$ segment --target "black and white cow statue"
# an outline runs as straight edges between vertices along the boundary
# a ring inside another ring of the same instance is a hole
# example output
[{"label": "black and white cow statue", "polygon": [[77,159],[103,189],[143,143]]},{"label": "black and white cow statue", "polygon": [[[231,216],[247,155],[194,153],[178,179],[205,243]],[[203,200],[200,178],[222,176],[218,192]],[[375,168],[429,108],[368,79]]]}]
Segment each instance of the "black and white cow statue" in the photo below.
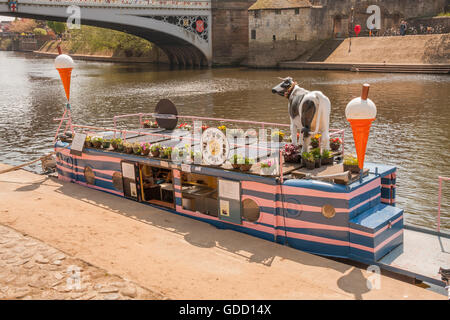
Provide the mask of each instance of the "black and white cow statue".
[{"label": "black and white cow statue", "polygon": [[302,147],[302,152],[307,152],[310,144],[311,136],[321,133],[321,150],[329,149],[329,127],[331,104],[329,99],[320,91],[309,91],[303,88],[299,87],[295,81],[291,77],[287,77],[279,84],[272,89],[272,93],[281,95],[288,99],[288,109],[290,117],[291,126],[290,126],[292,141],[293,144],[298,145],[297,136],[297,130],[300,129],[303,140]]}]

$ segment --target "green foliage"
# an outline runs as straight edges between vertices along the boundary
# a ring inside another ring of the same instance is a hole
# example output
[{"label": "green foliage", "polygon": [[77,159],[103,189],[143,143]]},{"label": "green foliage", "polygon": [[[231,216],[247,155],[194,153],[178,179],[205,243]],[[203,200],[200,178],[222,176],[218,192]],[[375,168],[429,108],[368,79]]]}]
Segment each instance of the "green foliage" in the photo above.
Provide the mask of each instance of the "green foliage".
[{"label": "green foliage", "polygon": [[33,33],[37,36],[45,36],[47,35],[47,31],[45,29],[41,28],[35,28],[33,31]]},{"label": "green foliage", "polygon": [[113,54],[117,56],[124,55],[128,57],[132,56],[137,57],[150,55],[152,48],[152,44],[148,41],[138,37],[121,32],[112,30],[88,26],[82,26],[81,29],[77,29],[71,30],[71,38],[69,41],[70,52],[85,53],[85,54],[106,51],[112,51]]},{"label": "green foliage", "polygon": [[450,12],[442,12],[437,15],[439,16],[446,16],[446,17],[450,16]]},{"label": "green foliage", "polygon": [[311,150],[311,153],[315,160],[316,159],[317,159],[321,157],[320,150],[320,148],[315,148]]},{"label": "green foliage", "polygon": [[344,158],[344,162],[342,162],[346,165],[358,165],[358,161],[357,157],[356,157],[352,155],[346,155]]},{"label": "green foliage", "polygon": [[160,151],[161,147],[161,145],[159,144],[153,144],[151,147],[151,152],[156,152]]},{"label": "green foliage", "polygon": [[67,28],[65,23],[61,22],[49,21],[47,21],[47,26],[55,32],[55,34],[61,34],[65,32]]},{"label": "green foliage", "polygon": [[326,149],[324,150],[323,150],[322,154],[322,158],[325,159],[329,159],[331,156],[330,152],[328,152],[330,151]]},{"label": "green foliage", "polygon": [[313,162],[315,161],[313,154],[310,152],[303,152],[302,154],[302,158],[306,161]]}]

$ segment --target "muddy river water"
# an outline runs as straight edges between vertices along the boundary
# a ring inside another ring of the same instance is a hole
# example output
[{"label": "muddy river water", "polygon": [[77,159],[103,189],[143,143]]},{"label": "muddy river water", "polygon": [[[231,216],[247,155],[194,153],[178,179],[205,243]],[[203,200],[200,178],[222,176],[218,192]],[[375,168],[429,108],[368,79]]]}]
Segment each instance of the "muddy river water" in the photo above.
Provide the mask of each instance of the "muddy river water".
[{"label": "muddy river water", "polygon": [[[366,157],[367,161],[391,164],[398,167],[397,186],[397,206],[405,209],[407,224],[436,228],[438,193],[438,175],[450,176],[450,76],[444,75],[393,74],[328,71],[256,70],[241,68],[186,70],[175,70],[143,64],[119,64],[83,62],[79,61],[73,73],[71,99],[74,121],[79,124],[110,126],[112,115],[153,111],[156,104],[162,98],[170,98],[182,114],[288,123],[287,101],[283,98],[272,94],[270,89],[280,81],[276,77],[291,75],[304,88],[323,91],[332,102],[331,128],[346,128],[346,150],[354,152],[351,130],[344,113],[346,104],[354,97],[360,95],[361,85],[366,82],[371,84],[369,97],[376,103],[378,110],[377,120],[373,124]],[[57,126],[53,118],[62,115],[65,99],[60,80],[52,59],[37,58],[30,54],[7,52],[0,52],[0,163],[17,164],[28,161],[52,149],[52,139]],[[443,182],[442,226],[450,230],[450,182]],[[27,168],[38,171],[39,166]]]}]

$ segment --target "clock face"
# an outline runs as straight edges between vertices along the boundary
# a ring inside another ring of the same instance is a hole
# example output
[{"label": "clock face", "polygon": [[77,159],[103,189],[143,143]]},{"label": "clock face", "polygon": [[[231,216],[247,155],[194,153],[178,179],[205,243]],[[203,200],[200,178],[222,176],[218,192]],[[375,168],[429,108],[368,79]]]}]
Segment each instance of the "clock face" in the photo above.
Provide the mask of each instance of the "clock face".
[{"label": "clock face", "polygon": [[229,151],[229,143],[224,133],[220,130],[216,128],[208,128],[203,132],[201,140],[202,152],[203,158],[207,164],[212,165],[220,165],[224,164],[228,157]]}]

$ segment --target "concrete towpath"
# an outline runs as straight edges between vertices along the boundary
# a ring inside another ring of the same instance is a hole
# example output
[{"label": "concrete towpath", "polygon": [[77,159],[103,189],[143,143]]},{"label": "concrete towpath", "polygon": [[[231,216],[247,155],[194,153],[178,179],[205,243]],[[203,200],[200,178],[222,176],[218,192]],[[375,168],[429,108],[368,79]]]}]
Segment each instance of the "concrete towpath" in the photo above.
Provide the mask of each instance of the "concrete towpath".
[{"label": "concrete towpath", "polygon": [[[207,224],[98,191],[21,170],[0,175],[0,223],[39,240],[60,251],[72,259],[78,259],[119,277],[125,278],[161,296],[172,299],[446,299],[446,297],[419,287],[381,275],[381,288],[377,290],[368,290],[366,282],[370,274],[361,269],[229,230],[219,230]],[[0,170],[7,167],[0,164]]]}]

